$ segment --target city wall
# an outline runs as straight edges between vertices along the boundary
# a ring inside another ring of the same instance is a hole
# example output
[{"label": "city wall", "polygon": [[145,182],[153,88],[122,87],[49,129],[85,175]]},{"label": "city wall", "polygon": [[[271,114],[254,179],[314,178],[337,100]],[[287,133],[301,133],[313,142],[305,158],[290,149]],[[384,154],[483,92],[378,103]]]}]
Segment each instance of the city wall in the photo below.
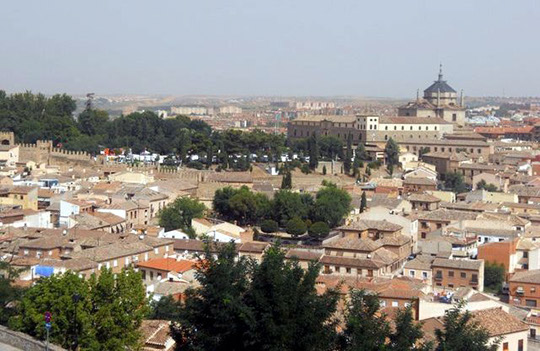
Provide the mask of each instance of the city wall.
[{"label": "city wall", "polygon": [[[46,346],[45,342],[35,339],[28,335],[20,332],[13,331],[3,326],[0,326],[0,343],[6,344],[18,349],[28,351],[42,351],[46,350]],[[55,345],[49,344],[49,350],[54,351],[65,351],[65,349]]]}]

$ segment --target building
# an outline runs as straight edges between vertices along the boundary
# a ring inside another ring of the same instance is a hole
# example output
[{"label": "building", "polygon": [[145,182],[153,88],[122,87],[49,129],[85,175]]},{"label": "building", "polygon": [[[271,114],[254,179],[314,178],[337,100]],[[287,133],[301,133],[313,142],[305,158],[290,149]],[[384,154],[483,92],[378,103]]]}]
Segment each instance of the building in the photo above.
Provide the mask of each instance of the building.
[{"label": "building", "polygon": [[465,124],[465,112],[463,96],[462,93],[459,103],[457,93],[443,78],[442,65],[441,66],[438,77],[438,79],[424,91],[424,95],[422,100],[417,93],[417,100],[398,108],[398,116],[405,116],[422,117],[433,118],[441,118],[448,122],[462,126]]},{"label": "building", "polygon": [[23,209],[27,209],[37,211],[38,209],[38,187],[16,186],[15,187],[7,188],[0,189],[0,205],[19,206]]},{"label": "building", "polygon": [[0,145],[0,166],[15,167],[16,163],[19,162],[19,146],[17,145],[2,145],[4,144]]},{"label": "building", "polygon": [[206,115],[213,114],[213,111],[208,111],[210,110],[214,110],[203,106],[174,106],[170,108],[173,115],[184,115],[188,116],[193,115]]},{"label": "building", "polygon": [[221,114],[241,114],[242,112],[242,108],[236,106],[230,105],[228,106],[224,106],[219,108],[220,115]]},{"label": "building", "polygon": [[306,138],[315,134],[319,136],[333,136],[346,142],[350,138],[352,143],[356,145],[360,143],[378,142],[382,144],[391,138],[401,144],[406,141],[419,141],[439,139],[446,133],[452,134],[453,130],[452,124],[440,118],[412,117],[393,117],[369,115],[349,115],[345,116],[337,115],[306,115],[289,122],[288,127],[287,135],[289,139],[297,139]]},{"label": "building", "polygon": [[[482,309],[471,312],[472,316],[471,321],[475,322],[489,334],[489,342],[500,341],[497,351],[526,351],[528,346],[528,341],[527,336],[529,327],[523,322],[516,317],[506,312],[500,307]],[[443,317],[433,317],[424,320],[423,330],[425,334],[425,339],[433,341],[436,340],[435,331],[438,329],[444,329]]]},{"label": "building", "polygon": [[432,263],[433,286],[442,289],[457,289],[461,287],[470,287],[475,290],[482,292],[484,288],[484,260],[460,260],[437,258]]},{"label": "building", "polygon": [[531,270],[529,271],[518,272],[511,276],[508,281],[509,287],[509,303],[516,306],[531,308],[536,308],[540,306],[540,270]]}]

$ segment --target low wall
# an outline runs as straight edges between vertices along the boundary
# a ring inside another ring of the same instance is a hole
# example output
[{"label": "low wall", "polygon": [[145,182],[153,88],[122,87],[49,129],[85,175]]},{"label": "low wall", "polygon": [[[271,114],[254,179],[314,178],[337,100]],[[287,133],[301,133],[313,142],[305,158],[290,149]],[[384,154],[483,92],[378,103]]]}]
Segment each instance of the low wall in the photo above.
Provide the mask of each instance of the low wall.
[{"label": "low wall", "polygon": [[[26,334],[14,331],[11,330],[3,326],[0,326],[0,343],[6,344],[19,349],[27,351],[42,351],[46,350],[45,342],[40,341]],[[49,344],[49,350],[54,351],[65,351],[65,349],[55,345]]]}]

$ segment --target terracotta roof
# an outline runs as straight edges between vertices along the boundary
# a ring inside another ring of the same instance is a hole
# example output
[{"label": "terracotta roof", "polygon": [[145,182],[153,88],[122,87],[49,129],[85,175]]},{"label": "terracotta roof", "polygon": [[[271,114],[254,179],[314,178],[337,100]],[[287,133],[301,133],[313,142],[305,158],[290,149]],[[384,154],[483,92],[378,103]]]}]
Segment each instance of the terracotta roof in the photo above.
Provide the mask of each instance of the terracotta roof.
[{"label": "terracotta roof", "polygon": [[431,256],[427,255],[418,255],[416,258],[410,261],[406,262],[404,268],[431,271],[431,265],[435,258]]},{"label": "terracotta roof", "polygon": [[491,337],[521,332],[530,330],[529,329],[528,325],[517,318],[506,312],[500,307],[474,311],[472,312],[473,320],[477,322],[488,332]]},{"label": "terracotta roof", "polygon": [[241,244],[241,245],[238,250],[239,252],[260,253],[264,252],[265,249],[270,246],[270,244],[265,242],[248,242]]},{"label": "terracotta roof", "polygon": [[438,182],[429,178],[421,177],[407,177],[407,178],[403,180],[403,184],[420,185],[436,185],[437,183]]},{"label": "terracotta roof", "polygon": [[286,254],[286,258],[296,258],[301,261],[317,261],[321,258],[322,254],[323,253],[317,252],[304,250],[296,249],[290,249]]},{"label": "terracotta roof", "polygon": [[441,202],[441,199],[437,197],[433,196],[429,194],[413,193],[407,197],[408,200],[412,202],[423,202],[434,203]]},{"label": "terracotta roof", "polygon": [[528,271],[524,271],[515,273],[509,280],[509,282],[524,283],[540,284],[540,270],[532,270]]},{"label": "terracotta roof", "polygon": [[174,341],[172,341],[172,337],[170,331],[170,321],[162,320],[143,320],[140,329],[142,336],[144,344],[142,349],[146,351],[153,350],[162,350],[166,351],[174,349]]},{"label": "terracotta roof", "polygon": [[335,249],[361,251],[368,252],[372,252],[382,247],[382,243],[369,239],[361,239],[348,237],[344,237],[334,241],[332,241],[323,245],[324,249]]},{"label": "terracotta roof", "polygon": [[401,230],[403,227],[399,225],[389,222],[385,220],[360,220],[358,221],[354,221],[346,225],[337,228],[337,230],[357,230],[362,231],[372,229],[380,231],[386,231],[393,232]]},{"label": "terracotta roof", "polygon": [[446,221],[451,222],[449,221],[462,220],[473,220],[477,218],[478,214],[465,211],[461,211],[442,209],[438,209],[430,212],[424,212],[419,215],[419,219],[422,220]]},{"label": "terracotta roof", "polygon": [[159,258],[157,259],[153,259],[145,262],[141,262],[137,263],[137,267],[153,269],[167,271],[172,271],[182,273],[187,271],[193,269],[197,262],[185,260],[178,260],[171,258]]},{"label": "terracotta roof", "polygon": [[372,259],[364,259],[348,257],[336,256],[327,255],[323,255],[320,261],[323,264],[328,264],[342,266],[357,267],[362,268],[377,269],[385,266],[385,263],[381,261]]},{"label": "terracotta roof", "polygon": [[432,267],[454,268],[455,269],[478,270],[482,267],[483,260],[465,260],[451,259],[437,258],[432,262]]}]

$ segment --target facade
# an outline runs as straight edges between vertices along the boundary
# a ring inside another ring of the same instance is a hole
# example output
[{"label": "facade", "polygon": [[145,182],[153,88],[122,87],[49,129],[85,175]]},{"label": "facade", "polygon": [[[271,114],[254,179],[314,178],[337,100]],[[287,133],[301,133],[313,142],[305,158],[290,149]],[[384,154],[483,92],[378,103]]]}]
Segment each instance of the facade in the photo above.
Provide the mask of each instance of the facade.
[{"label": "facade", "polygon": [[457,289],[461,287],[470,287],[475,290],[482,292],[484,288],[484,260],[459,260],[436,258],[432,264],[433,286],[442,289]]},{"label": "facade", "polygon": [[384,143],[391,138],[400,143],[411,140],[420,141],[435,139],[440,139],[444,134],[453,132],[453,125],[450,123],[440,118],[410,117],[392,117],[368,115],[346,116],[309,115],[298,118],[288,123],[288,139],[295,139],[307,138],[315,134],[319,136],[333,136],[346,142],[350,138],[353,144],[375,142]]},{"label": "facade", "polygon": [[537,308],[540,304],[540,270],[532,270],[528,271],[520,272],[514,274],[509,280],[509,303],[516,306],[531,308]]},{"label": "facade", "polygon": [[4,165],[10,167],[14,167],[19,160],[19,146],[17,145],[0,145],[0,165]]},{"label": "facade", "polygon": [[416,100],[398,108],[398,115],[403,116],[423,117],[432,118],[441,118],[448,122],[462,126],[465,124],[465,111],[463,97],[463,93],[459,102],[457,92],[444,81],[441,67],[437,80],[424,91],[423,100],[418,95]]}]

